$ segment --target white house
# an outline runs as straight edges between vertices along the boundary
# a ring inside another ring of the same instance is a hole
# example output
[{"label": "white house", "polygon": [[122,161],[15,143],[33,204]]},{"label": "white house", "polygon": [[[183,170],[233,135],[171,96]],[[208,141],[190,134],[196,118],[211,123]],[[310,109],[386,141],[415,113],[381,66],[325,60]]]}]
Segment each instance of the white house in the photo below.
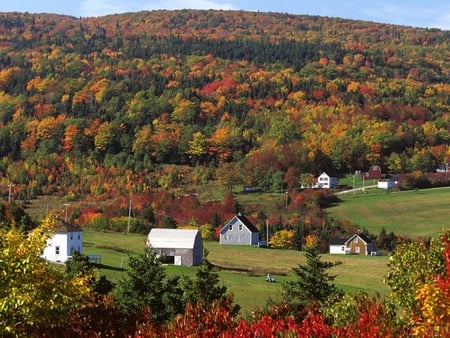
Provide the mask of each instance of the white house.
[{"label": "white house", "polygon": [[357,233],[345,239],[339,238],[335,238],[330,240],[330,254],[344,254],[371,255],[373,247],[372,241],[365,235],[361,233]]},{"label": "white house", "polygon": [[147,239],[147,246],[155,250],[158,256],[163,258],[165,263],[168,263],[176,265],[191,266],[199,265],[203,263],[203,241],[199,231],[195,229],[175,229],[153,228],[149,233]]},{"label": "white house", "polygon": [[58,221],[55,231],[55,233],[52,237],[47,240],[47,245],[42,254],[41,257],[51,262],[55,262],[62,263],[66,261],[71,258],[73,250],[75,250],[80,253],[82,253],[83,247],[83,230],[80,228],[61,221]]},{"label": "white house", "polygon": [[337,186],[338,182],[338,178],[329,176],[327,173],[323,172],[322,174],[318,176],[317,181],[316,187],[319,188],[331,189]]}]

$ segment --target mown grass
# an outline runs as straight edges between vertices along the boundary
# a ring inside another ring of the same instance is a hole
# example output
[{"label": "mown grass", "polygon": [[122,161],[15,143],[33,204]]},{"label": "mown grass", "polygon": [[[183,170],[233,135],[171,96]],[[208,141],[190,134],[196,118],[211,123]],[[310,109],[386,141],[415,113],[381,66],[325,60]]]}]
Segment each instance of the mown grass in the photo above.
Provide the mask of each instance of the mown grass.
[{"label": "mown grass", "polygon": [[[280,295],[282,283],[293,278],[291,269],[299,264],[305,264],[305,258],[302,252],[290,250],[281,250],[242,246],[223,246],[216,242],[204,242],[205,246],[209,252],[208,258],[218,272],[221,283],[226,286],[228,291],[235,295],[235,302],[241,306],[241,315],[248,315],[255,307],[262,308],[269,299],[277,300]],[[125,276],[128,265],[128,253],[143,253],[146,236],[140,235],[84,231],[84,254],[101,254],[103,264],[99,266],[101,274],[116,282]],[[330,273],[337,275],[336,284],[345,291],[355,292],[364,291],[370,294],[376,292],[387,294],[388,290],[382,280],[386,270],[387,257],[341,256],[323,254],[322,259],[333,261],[339,260],[344,263],[332,269]],[[176,275],[194,277],[197,267],[189,267],[171,266],[166,266],[168,275]],[[265,282],[265,276],[268,272],[278,280],[273,284]]]},{"label": "mown grass", "polygon": [[437,188],[439,189],[416,190],[399,192],[371,193],[355,197],[350,193],[346,195],[341,195],[342,202],[332,207],[327,209],[328,214],[333,217],[339,219],[346,219],[353,222],[375,234],[379,234],[383,226],[387,232],[393,231],[395,234],[412,238],[421,237],[436,237],[443,228],[449,227],[448,211],[450,206],[450,188]]},{"label": "mown grass", "polygon": [[[389,232],[414,238],[420,236],[436,236],[442,228],[449,226],[448,217],[448,208],[450,204],[450,188],[435,189],[388,193],[378,189],[366,189],[366,193],[351,193],[339,196],[341,202],[326,210],[334,218],[349,220],[377,235],[383,227]],[[231,246],[222,246],[215,242],[205,242],[205,246],[209,251],[209,260],[215,265],[221,281],[229,291],[235,294],[235,301],[242,306],[242,314],[248,314],[254,307],[262,307],[269,298],[278,299],[282,281],[294,278],[290,272],[296,265],[305,263],[304,253],[288,250],[263,249],[251,247]],[[123,278],[128,267],[128,253],[143,253],[146,236],[131,234],[103,233],[84,231],[84,254],[100,254],[102,258],[101,273],[113,281]],[[387,257],[341,256],[323,254],[323,259],[332,261],[339,260],[344,263],[332,269],[331,273],[337,275],[336,284],[346,291],[356,292],[361,290],[371,294],[376,291],[383,295],[387,294],[388,289],[382,281],[386,272]],[[236,197],[238,202],[246,206],[258,206],[268,214],[273,211],[283,212],[285,194],[269,194],[261,193],[249,194],[237,193]],[[194,277],[196,268],[167,266],[168,273]],[[48,208],[63,206],[60,201],[53,199],[40,201],[40,212],[44,213]],[[267,272],[276,277],[279,283],[272,284],[266,283],[264,277]]]}]

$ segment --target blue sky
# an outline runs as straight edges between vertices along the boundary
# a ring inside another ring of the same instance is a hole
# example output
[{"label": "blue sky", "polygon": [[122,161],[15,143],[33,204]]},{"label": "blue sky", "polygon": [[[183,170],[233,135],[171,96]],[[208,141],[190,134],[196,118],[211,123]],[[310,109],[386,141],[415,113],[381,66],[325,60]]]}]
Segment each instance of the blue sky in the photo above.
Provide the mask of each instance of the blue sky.
[{"label": "blue sky", "polygon": [[66,14],[78,17],[99,16],[110,14],[144,10],[192,8],[199,9],[230,9],[258,11],[265,11],[298,14],[305,14],[349,18],[419,27],[438,28],[450,30],[450,1],[446,0],[346,0],[342,1],[334,0],[297,0],[287,1],[265,0],[172,0],[8,0],[2,0],[0,6],[0,12],[7,12],[14,11],[36,13],[51,13]]}]

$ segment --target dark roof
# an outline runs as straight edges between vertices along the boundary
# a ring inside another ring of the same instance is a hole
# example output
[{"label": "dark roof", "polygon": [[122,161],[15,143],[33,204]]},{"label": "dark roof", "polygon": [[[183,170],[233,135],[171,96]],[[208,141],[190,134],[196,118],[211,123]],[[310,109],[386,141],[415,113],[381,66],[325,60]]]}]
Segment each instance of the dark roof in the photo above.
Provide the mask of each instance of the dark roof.
[{"label": "dark roof", "polygon": [[369,237],[362,233],[358,233],[357,235],[363,240],[367,243],[370,244],[368,243],[372,243],[371,239]]},{"label": "dark roof", "polygon": [[238,215],[234,217],[237,217],[252,233],[259,232],[259,231],[253,224],[253,223],[244,216],[242,215]]},{"label": "dark roof", "polygon": [[61,221],[57,221],[57,223],[55,229],[56,232],[77,232],[84,231],[79,227],[74,225]]},{"label": "dark roof", "polygon": [[345,245],[348,239],[346,238],[334,238],[330,239],[330,245]]},{"label": "dark roof", "polygon": [[362,239],[365,243],[369,244],[372,243],[372,242],[369,237],[362,233],[357,233],[353,235],[345,242],[351,241],[350,240],[356,236],[357,236]]}]

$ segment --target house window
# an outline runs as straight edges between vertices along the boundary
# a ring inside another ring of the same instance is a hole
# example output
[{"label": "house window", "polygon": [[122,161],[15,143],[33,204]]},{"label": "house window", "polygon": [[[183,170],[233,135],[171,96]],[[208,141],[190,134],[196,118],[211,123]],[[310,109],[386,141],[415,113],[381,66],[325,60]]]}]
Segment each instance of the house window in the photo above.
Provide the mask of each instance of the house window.
[{"label": "house window", "polygon": [[354,243],[358,243],[358,237],[356,237],[355,236]]},{"label": "house window", "polygon": [[355,252],[359,254],[360,252],[360,247],[355,247]]},{"label": "house window", "polygon": [[341,251],[345,251],[345,246],[342,246],[341,249]]},{"label": "house window", "polygon": [[239,231],[242,231],[243,229],[243,225],[241,224],[240,223],[238,227]]},{"label": "house window", "polygon": [[73,240],[73,234],[70,235],[70,240]]},{"label": "house window", "polygon": [[60,255],[60,246],[56,246],[55,249],[55,253],[56,255]]},{"label": "house window", "polygon": [[231,223],[229,226],[229,230],[232,231],[233,230],[233,226]]},{"label": "house window", "polygon": [[78,240],[80,240],[80,234],[78,232]]}]

